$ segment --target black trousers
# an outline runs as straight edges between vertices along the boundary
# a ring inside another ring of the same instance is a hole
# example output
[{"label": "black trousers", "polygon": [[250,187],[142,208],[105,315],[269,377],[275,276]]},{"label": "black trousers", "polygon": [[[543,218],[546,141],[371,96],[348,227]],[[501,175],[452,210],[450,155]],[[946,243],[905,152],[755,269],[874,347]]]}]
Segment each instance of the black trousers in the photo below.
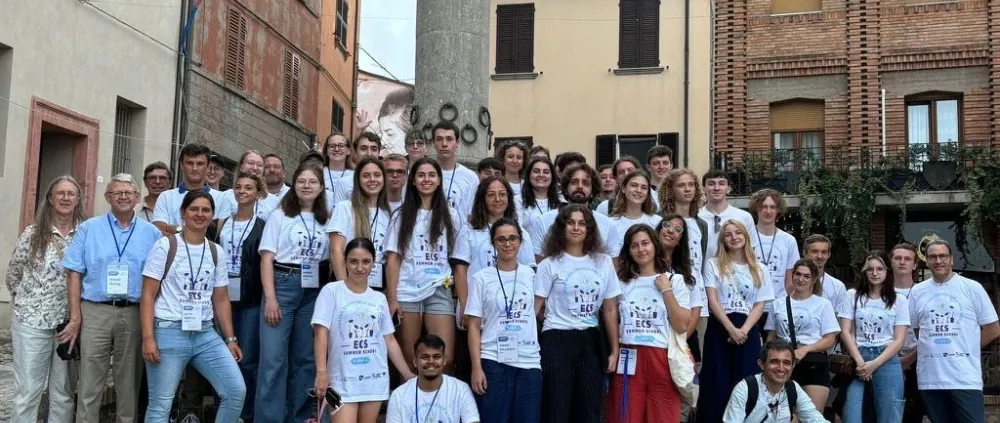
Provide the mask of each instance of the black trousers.
[{"label": "black trousers", "polygon": [[905,402],[903,418],[903,423],[922,423],[926,412],[921,395],[918,390],[916,370],[916,363],[909,369],[904,371],[904,394]]},{"label": "black trousers", "polygon": [[549,330],[542,332],[540,340],[543,380],[542,423],[599,423],[605,378],[606,358],[602,356],[602,340],[598,328],[583,330]]}]

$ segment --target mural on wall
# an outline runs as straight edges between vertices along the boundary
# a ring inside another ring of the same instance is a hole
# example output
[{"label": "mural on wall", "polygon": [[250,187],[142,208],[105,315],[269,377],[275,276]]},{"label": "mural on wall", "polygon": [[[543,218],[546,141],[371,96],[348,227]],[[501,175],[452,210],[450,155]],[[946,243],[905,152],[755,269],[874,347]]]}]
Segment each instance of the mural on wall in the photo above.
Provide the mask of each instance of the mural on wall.
[{"label": "mural on wall", "polygon": [[411,132],[410,113],[414,99],[414,86],[365,72],[360,72],[358,79],[356,128],[358,132],[369,131],[377,134],[382,138],[384,154],[393,153],[405,154],[404,145],[406,134]]}]

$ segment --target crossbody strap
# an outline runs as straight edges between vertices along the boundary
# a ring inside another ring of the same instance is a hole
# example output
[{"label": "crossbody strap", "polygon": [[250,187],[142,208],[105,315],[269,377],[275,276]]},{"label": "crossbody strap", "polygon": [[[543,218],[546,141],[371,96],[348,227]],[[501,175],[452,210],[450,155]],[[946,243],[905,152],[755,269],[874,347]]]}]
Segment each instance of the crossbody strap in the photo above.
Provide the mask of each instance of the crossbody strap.
[{"label": "crossbody strap", "polygon": [[788,315],[788,327],[792,346],[794,351],[798,349],[795,331],[794,319],[791,304],[792,297],[790,295],[786,297],[786,311]]}]

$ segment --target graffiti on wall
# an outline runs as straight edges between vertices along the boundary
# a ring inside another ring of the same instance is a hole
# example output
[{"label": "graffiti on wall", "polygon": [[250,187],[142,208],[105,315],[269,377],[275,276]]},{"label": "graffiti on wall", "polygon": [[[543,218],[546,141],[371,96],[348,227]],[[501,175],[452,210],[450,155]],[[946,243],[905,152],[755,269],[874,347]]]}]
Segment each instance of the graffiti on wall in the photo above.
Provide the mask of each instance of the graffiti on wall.
[{"label": "graffiti on wall", "polygon": [[358,131],[369,131],[377,134],[383,139],[383,151],[387,153],[394,153],[405,154],[404,145],[406,134],[411,131],[410,114],[414,100],[414,89],[412,85],[361,72],[358,79],[358,90],[357,95],[358,109],[356,119]]}]

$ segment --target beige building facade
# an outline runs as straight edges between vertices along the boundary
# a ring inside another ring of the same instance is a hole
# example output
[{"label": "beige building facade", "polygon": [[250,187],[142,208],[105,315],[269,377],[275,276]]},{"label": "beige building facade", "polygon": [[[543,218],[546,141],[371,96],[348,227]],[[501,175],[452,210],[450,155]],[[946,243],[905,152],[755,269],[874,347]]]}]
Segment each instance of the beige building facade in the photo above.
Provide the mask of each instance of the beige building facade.
[{"label": "beige building facade", "polygon": [[700,173],[708,170],[711,122],[711,3],[706,0],[539,0],[529,4],[524,0],[492,0],[489,107],[496,141],[518,139],[546,146],[555,154],[567,151],[579,151],[593,164],[609,163],[621,155],[634,155],[642,161],[649,147],[662,143],[675,149],[675,167],[688,167]]}]

